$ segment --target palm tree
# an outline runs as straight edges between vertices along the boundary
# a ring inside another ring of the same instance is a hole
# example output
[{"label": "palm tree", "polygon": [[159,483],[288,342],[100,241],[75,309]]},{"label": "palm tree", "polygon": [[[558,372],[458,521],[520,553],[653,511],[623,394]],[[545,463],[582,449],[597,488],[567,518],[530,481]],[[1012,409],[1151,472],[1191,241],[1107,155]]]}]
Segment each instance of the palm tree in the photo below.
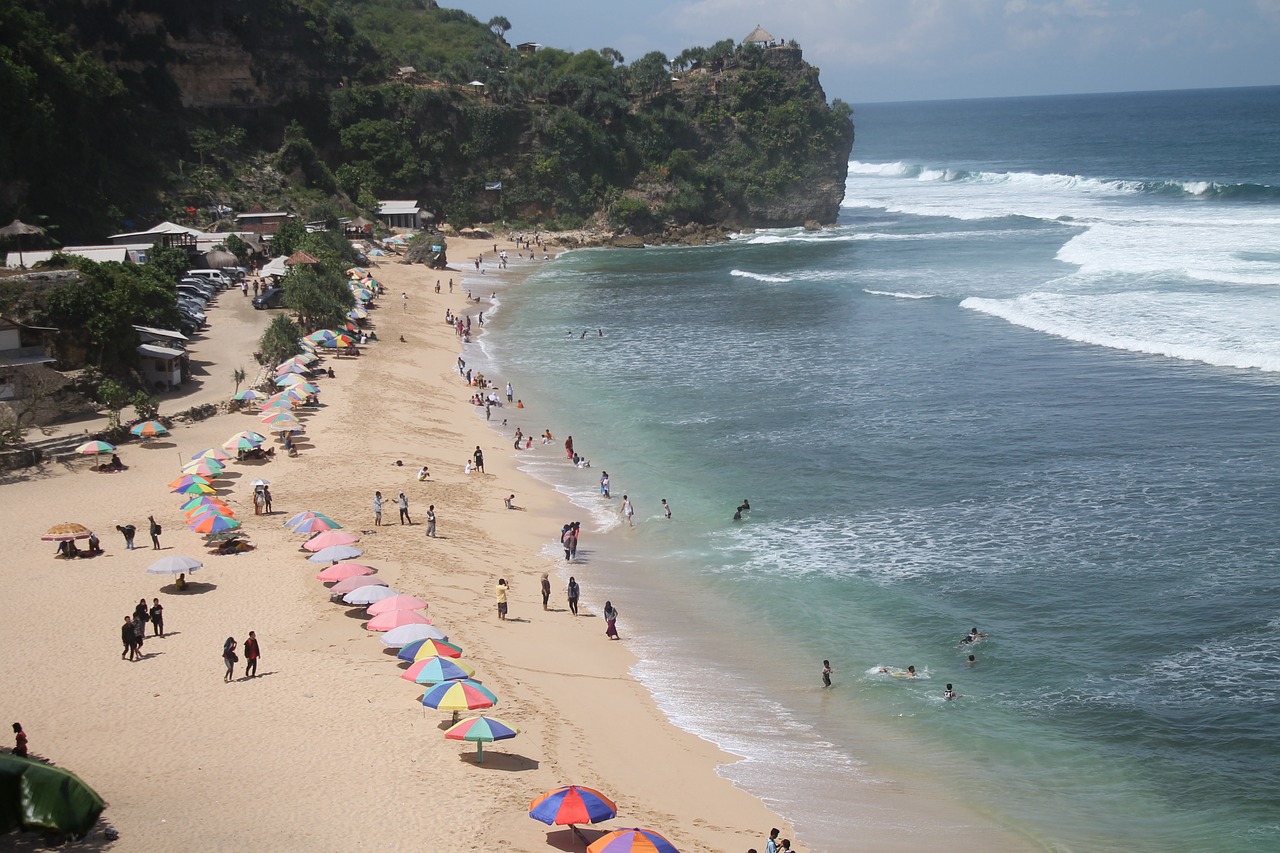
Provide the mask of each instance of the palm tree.
[{"label": "palm tree", "polygon": [[242,368],[236,368],[233,372],[233,379],[236,386],[235,393],[238,393],[240,386],[246,379],[246,371]]}]

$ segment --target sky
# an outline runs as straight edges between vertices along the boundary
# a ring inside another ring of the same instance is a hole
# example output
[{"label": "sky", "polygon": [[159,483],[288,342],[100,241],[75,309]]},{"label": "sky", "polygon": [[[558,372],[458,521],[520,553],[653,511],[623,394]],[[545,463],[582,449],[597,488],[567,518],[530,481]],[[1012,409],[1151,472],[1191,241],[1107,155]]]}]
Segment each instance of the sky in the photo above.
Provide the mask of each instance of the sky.
[{"label": "sky", "polygon": [[532,41],[572,51],[613,46],[630,62],[655,49],[672,58],[689,46],[707,46],[726,37],[741,40],[759,24],[777,38],[798,41],[808,62],[821,68],[821,81],[828,97],[858,103],[1150,90],[1280,85],[1280,0],[789,0],[440,0],[440,6],[463,9],[485,22],[498,15],[513,24],[506,37],[510,44]]}]

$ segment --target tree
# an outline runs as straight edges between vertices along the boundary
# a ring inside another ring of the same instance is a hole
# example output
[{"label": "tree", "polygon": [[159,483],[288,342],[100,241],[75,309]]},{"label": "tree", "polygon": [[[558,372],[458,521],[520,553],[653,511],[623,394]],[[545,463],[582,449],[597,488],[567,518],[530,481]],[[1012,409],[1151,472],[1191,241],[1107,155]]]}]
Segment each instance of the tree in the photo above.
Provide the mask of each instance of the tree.
[{"label": "tree", "polygon": [[232,378],[235,384],[235,394],[239,392],[241,384],[246,380],[246,371],[242,368],[237,368],[233,370]]},{"label": "tree", "polygon": [[615,65],[621,65],[625,64],[625,60],[622,54],[612,47],[605,47],[600,49],[599,54],[610,62]]},{"label": "tree", "polygon": [[309,267],[295,270],[284,279],[284,304],[297,313],[299,327],[305,332],[341,325],[354,302],[354,298],[340,275]]},{"label": "tree", "polygon": [[244,262],[251,256],[252,250],[248,243],[234,233],[227,237],[223,244],[224,248],[229,252],[235,255],[239,261]]},{"label": "tree", "polygon": [[502,16],[496,16],[491,18],[487,25],[489,29],[493,32],[495,36],[501,39],[511,28],[511,24],[507,18]]},{"label": "tree", "polygon": [[148,394],[144,391],[138,391],[133,396],[130,401],[134,408],[135,414],[139,419],[146,420],[151,420],[158,416],[158,402],[155,397]]},{"label": "tree", "polygon": [[276,365],[298,352],[301,331],[295,322],[285,315],[276,315],[269,324],[259,342],[259,350],[256,356],[259,363],[265,365]]},{"label": "tree", "polygon": [[119,383],[111,379],[104,379],[97,387],[99,401],[108,409],[110,428],[120,427],[120,411],[130,402],[130,396],[127,390]]},{"label": "tree", "polygon": [[287,256],[297,251],[306,235],[306,230],[304,225],[296,220],[291,219],[281,224],[272,239],[271,244],[272,249],[276,254]]}]

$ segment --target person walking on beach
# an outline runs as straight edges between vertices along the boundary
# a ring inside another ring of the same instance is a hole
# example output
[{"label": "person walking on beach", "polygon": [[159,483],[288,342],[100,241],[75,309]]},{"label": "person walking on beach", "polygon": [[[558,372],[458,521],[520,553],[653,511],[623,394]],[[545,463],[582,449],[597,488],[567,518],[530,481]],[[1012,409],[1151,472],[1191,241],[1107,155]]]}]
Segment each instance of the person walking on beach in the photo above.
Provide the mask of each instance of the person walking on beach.
[{"label": "person walking on beach", "polygon": [[136,639],[131,616],[126,616],[121,631],[121,636],[123,647],[121,659],[125,659],[127,655],[129,660],[135,660],[137,647]]},{"label": "person walking on beach", "polygon": [[412,525],[412,521],[408,511],[408,500],[405,494],[400,492],[396,501],[399,512],[400,525],[407,524]]},{"label": "person walking on beach", "polygon": [[629,526],[633,526],[634,507],[629,500],[628,496],[624,493],[622,508],[622,513]]},{"label": "person walking on beach", "polygon": [[508,592],[509,588],[504,578],[500,578],[496,586],[496,593],[498,617],[500,621],[506,621],[508,610]]},{"label": "person walking on beach", "polygon": [[375,491],[375,495],[372,502],[372,505],[375,518],[375,526],[382,526],[383,498],[380,491]]},{"label": "person walking on beach", "polygon": [[153,515],[148,516],[150,538],[151,538],[154,550],[160,550],[160,545],[159,537],[162,531],[161,525],[156,522]]},{"label": "person walking on beach", "polygon": [[142,658],[142,650],[146,634],[146,623],[136,612],[131,622],[131,626],[134,632],[135,651],[138,658]]},{"label": "person walking on beach", "polygon": [[404,313],[407,313],[408,297],[406,292],[402,292],[402,309]]},{"label": "person walking on beach", "polygon": [[778,837],[781,831],[777,828],[772,828],[766,846],[766,853],[778,853]]},{"label": "person walking on beach", "polygon": [[544,611],[549,610],[549,600],[551,592],[551,585],[549,579],[548,573],[544,572],[541,576],[541,584],[542,604]]},{"label": "person walking on beach", "polygon": [[224,683],[233,681],[234,667],[239,658],[236,652],[237,644],[234,638],[229,636],[225,641],[222,655],[226,669],[224,677]]},{"label": "person walking on beach", "polygon": [[570,540],[569,544],[570,548],[569,554],[570,560],[576,560],[576,555],[578,547],[578,540],[580,528],[580,522],[572,522],[570,533]]},{"label": "person walking on beach", "polygon": [[832,674],[832,669],[829,660],[824,659],[823,662],[822,679],[824,688],[832,686],[831,676]]},{"label": "person walking on beach", "polygon": [[580,592],[579,586],[575,578],[571,576],[568,582],[567,589],[567,594],[569,609],[574,616],[578,615],[578,603]]},{"label": "person walking on beach", "polygon": [[260,655],[260,647],[254,631],[250,631],[248,637],[244,643],[245,657],[246,661],[245,674],[245,678],[251,678],[256,676],[257,666]]},{"label": "person walking on beach", "polygon": [[567,523],[562,527],[561,542],[564,552],[566,561],[571,561],[571,535],[572,527],[571,523]]},{"label": "person walking on beach", "polygon": [[153,604],[149,612],[151,622],[153,630],[153,636],[164,637],[163,608],[158,599],[153,597]]},{"label": "person walking on beach", "polygon": [[473,454],[475,470],[480,473],[484,473],[484,457],[481,449],[478,445]]},{"label": "person walking on beach", "polygon": [[426,517],[427,526],[426,535],[431,538],[436,538],[436,515],[434,509],[434,504],[428,506]]},{"label": "person walking on beach", "polygon": [[603,614],[606,624],[606,636],[614,641],[620,638],[616,628],[616,621],[619,615],[617,609],[612,606],[611,601],[606,601]]},{"label": "person walking on beach", "polygon": [[272,514],[272,496],[269,489],[269,486],[265,485],[262,488],[262,494],[265,513],[269,515]]},{"label": "person walking on beach", "polygon": [[150,618],[149,609],[144,597],[143,597],[135,608],[134,616],[144,622],[149,622]]},{"label": "person walking on beach", "polygon": [[20,757],[28,757],[28,739],[19,722],[13,722],[12,727],[15,737],[15,745],[13,749],[13,754]]},{"label": "person walking on beach", "polygon": [[136,534],[136,527],[130,523],[126,525],[117,525],[116,528],[124,536],[126,550],[134,550],[134,538]]}]

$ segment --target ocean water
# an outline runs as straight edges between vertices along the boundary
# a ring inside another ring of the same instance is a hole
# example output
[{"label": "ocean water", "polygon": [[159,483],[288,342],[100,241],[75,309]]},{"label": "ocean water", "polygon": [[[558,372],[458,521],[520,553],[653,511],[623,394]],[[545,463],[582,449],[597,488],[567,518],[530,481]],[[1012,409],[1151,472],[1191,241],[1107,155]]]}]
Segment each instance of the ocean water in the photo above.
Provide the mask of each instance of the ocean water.
[{"label": "ocean water", "polygon": [[[858,136],[838,227],[818,233],[768,230],[707,248],[571,252],[500,297],[501,307],[467,357],[541,405],[524,432],[570,434],[593,468],[575,471],[550,451],[531,454],[526,467],[573,498],[585,527],[577,576],[590,602],[614,601],[643,679],[673,720],[745,758],[722,771],[795,821],[805,849],[857,850],[860,831],[888,827],[936,845],[949,817],[852,808],[859,796],[904,782],[938,794],[1050,851],[1267,851],[1280,849],[1280,151],[1280,88],[875,105],[855,109]],[[617,516],[622,493],[636,503],[634,528]],[[957,642],[974,625],[991,636],[969,647]],[[598,496],[600,469],[611,474],[614,499]],[[819,685],[823,658],[836,669],[834,688]],[[744,497],[753,507],[739,523],[731,515]],[[947,681],[963,696],[942,701]],[[894,678],[912,664],[920,678]]]}]

